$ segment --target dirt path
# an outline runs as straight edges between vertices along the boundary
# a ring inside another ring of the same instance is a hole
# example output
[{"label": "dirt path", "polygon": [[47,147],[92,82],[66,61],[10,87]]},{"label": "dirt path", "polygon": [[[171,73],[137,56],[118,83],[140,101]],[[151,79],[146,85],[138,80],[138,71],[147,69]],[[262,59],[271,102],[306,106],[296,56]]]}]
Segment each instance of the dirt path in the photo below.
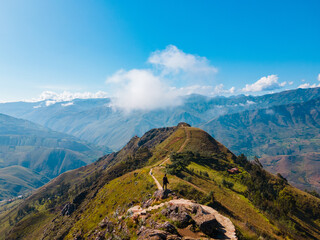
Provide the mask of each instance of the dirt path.
[{"label": "dirt path", "polygon": [[158,181],[153,174],[152,170],[154,169],[152,168],[151,167],[149,174],[150,176],[151,174],[151,176],[154,180],[158,189],[159,190],[163,190],[162,186],[161,185]]},{"label": "dirt path", "polygon": [[[235,231],[235,227],[229,218],[226,217],[222,215],[217,211],[210,207],[203,205],[198,204],[203,208],[203,210],[209,214],[213,214],[218,222],[223,226],[224,234],[225,238],[223,239],[228,239],[235,240],[237,239]],[[139,206],[135,206],[129,209],[128,212],[130,212],[134,215],[138,216],[142,214],[145,215],[146,213],[156,209],[158,209],[164,206],[165,205],[171,204],[182,205],[187,208],[191,208],[195,203],[194,201],[183,199],[174,199],[167,202],[159,204],[160,205],[151,206],[145,209],[143,209]],[[185,129],[187,128],[184,128],[186,134],[186,138],[184,142],[179,149],[178,152],[182,152],[185,147],[189,141],[190,139],[190,132]],[[154,180],[158,189],[159,190],[163,190],[162,186],[153,174],[153,170],[155,167],[153,167],[152,169],[151,167],[149,174]],[[163,167],[166,162],[170,160],[169,156],[163,160],[157,167]],[[192,184],[192,186],[199,190],[203,192],[203,190],[196,186]]]},{"label": "dirt path", "polygon": [[[179,149],[178,152],[181,152],[189,141],[190,137],[190,132],[185,129],[187,128],[184,128],[185,133],[186,137],[186,138],[184,142]],[[158,189],[158,190],[162,190],[163,189],[161,185],[158,180],[157,180],[153,174],[153,169],[156,167],[154,167],[150,169],[149,174],[154,180]],[[163,160],[165,161],[163,161],[158,165],[159,167],[163,167],[166,162],[170,160],[170,157],[168,157]]]}]

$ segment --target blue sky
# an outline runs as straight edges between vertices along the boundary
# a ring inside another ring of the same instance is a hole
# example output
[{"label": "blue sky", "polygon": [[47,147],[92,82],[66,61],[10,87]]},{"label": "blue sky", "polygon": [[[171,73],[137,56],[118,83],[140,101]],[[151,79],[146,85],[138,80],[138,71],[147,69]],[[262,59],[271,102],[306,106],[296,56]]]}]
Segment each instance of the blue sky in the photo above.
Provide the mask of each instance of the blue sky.
[{"label": "blue sky", "polygon": [[[208,95],[231,94],[261,94],[267,92],[296,88],[303,83],[305,87],[319,85],[318,76],[320,69],[320,1],[187,1],[92,1],[70,0],[40,1],[9,0],[0,2],[0,101],[11,101],[36,98],[44,91],[92,92],[103,91],[110,95],[131,94],[132,88],[123,93],[119,90],[124,86],[138,86],[135,77],[141,77],[141,73],[133,70],[142,70],[152,75],[144,74],[145,80],[141,85],[155,77],[164,90],[176,88],[180,95],[198,89],[208,89],[200,92]],[[165,62],[169,59],[162,59],[155,63],[150,62],[150,56],[163,54],[168,52],[196,62],[190,67],[194,70],[191,74],[188,67],[180,67],[174,69]],[[207,67],[217,70],[205,75],[201,70]],[[116,76],[119,81],[109,81]],[[149,91],[145,88],[138,90]]]}]

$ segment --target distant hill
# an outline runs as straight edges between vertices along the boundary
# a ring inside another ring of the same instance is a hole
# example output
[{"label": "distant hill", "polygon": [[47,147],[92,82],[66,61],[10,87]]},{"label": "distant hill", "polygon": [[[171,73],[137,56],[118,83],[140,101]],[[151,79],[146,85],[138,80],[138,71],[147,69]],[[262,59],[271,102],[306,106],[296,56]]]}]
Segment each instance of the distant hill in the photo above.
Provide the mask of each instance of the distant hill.
[{"label": "distant hill", "polygon": [[[320,239],[320,199],[290,186],[281,175],[274,176],[261,168],[259,161],[249,162],[245,156],[236,156],[224,146],[202,130],[185,124],[180,124],[175,127],[152,129],[141,137],[134,137],[118,152],[107,155],[92,164],[64,173],[36,191],[27,199],[5,204],[0,207],[0,239],[148,239],[152,237],[160,239],[188,239],[192,238],[220,239],[232,230],[232,239]],[[156,179],[160,181],[166,171],[168,174],[170,193],[157,190]],[[230,173],[229,169],[236,169],[234,173]]]},{"label": "distant hill", "polygon": [[[38,187],[53,178],[66,171],[80,167],[92,162],[105,153],[106,151],[98,148],[74,137],[61,133],[56,132],[49,129],[25,120],[14,118],[0,113],[0,189],[4,189],[4,192],[0,192],[0,200],[4,198],[2,196],[13,196],[21,193],[28,189],[33,189]],[[17,171],[13,179],[13,175],[6,172],[8,169]],[[24,172],[25,174],[16,175],[20,172]],[[29,180],[26,180],[27,176],[29,176]],[[19,168],[16,166],[22,166]],[[18,183],[22,183],[20,186]]]},{"label": "distant hill", "polygon": [[23,194],[44,185],[45,183],[49,182],[50,179],[31,170],[27,168],[20,166],[9,166],[11,167],[0,168],[0,199],[8,199],[12,197],[18,196],[19,194]]},{"label": "distant hill", "polygon": [[320,168],[319,162],[320,144],[320,97],[306,102],[276,106],[264,109],[259,109],[221,116],[201,126],[220,141],[237,154],[243,153],[253,157],[255,155],[261,158],[262,163],[273,173],[279,172],[297,186],[301,188],[316,188],[320,190],[319,174]]},{"label": "distant hill", "polygon": [[184,98],[184,104],[180,106],[150,111],[134,111],[127,113],[120,110],[115,110],[110,104],[110,99],[78,99],[68,102],[61,102],[53,104],[45,101],[33,103],[18,102],[14,103],[4,103],[0,104],[0,112],[16,117],[29,120],[50,128],[56,131],[65,133],[101,146],[107,146],[114,150],[118,150],[135,135],[141,136],[145,132],[153,128],[175,125],[182,121],[187,122],[195,126],[199,126],[217,117],[227,114],[285,104],[305,102],[319,96],[320,92],[320,88],[313,88],[309,89],[298,89],[260,96],[246,96],[242,95],[230,97],[217,97],[211,98],[199,95],[191,95]]}]

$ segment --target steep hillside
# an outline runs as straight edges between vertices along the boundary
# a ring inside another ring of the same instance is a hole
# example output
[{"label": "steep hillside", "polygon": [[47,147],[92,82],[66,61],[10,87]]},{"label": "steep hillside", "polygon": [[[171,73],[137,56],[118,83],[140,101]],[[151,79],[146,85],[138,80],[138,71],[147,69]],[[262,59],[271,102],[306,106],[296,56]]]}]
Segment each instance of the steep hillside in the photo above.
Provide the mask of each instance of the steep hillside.
[{"label": "steep hillside", "polygon": [[[90,163],[106,152],[98,148],[74,137],[61,133],[56,132],[49,129],[25,120],[14,118],[6,115],[0,114],[0,188],[5,190],[0,191],[0,201],[6,196],[11,197],[21,193],[38,187],[53,178],[66,171],[80,167]],[[15,169],[26,173],[17,175],[14,177],[4,170]],[[41,176],[45,179],[34,183]],[[11,166],[22,166],[19,168],[6,168]]]},{"label": "steep hillside", "polygon": [[276,173],[278,172],[282,174],[297,186],[307,188],[316,188],[320,190],[318,181],[320,168],[318,156],[320,149],[320,99],[318,98],[302,103],[276,106],[265,109],[260,109],[222,116],[203,125],[202,128],[207,131],[233,151],[238,154],[243,153],[250,156],[256,156],[261,157],[261,161],[271,172]]},{"label": "steep hillside", "polygon": [[[110,154],[89,165],[63,174],[38,190],[23,202],[19,201],[10,205],[1,207],[0,218],[0,239],[148,239],[152,236],[162,239],[213,239],[217,238],[248,239],[320,239],[320,199],[292,187],[280,176],[274,176],[262,169],[259,162],[251,163],[243,156],[236,157],[226,148],[202,130],[181,123],[177,127],[154,129],[140,137],[135,137],[119,152]],[[164,171],[168,173],[170,191],[163,191],[157,182],[163,177]],[[239,168],[232,174],[227,171],[235,167]],[[156,195],[152,195],[157,190]]]},{"label": "steep hillside", "polygon": [[107,146],[113,149],[117,150],[124,146],[134,135],[141,135],[149,129],[154,128],[175,125],[182,121],[187,122],[196,126],[222,115],[255,109],[270,107],[276,105],[304,102],[318,97],[320,92],[320,88],[313,88],[311,89],[299,89],[261,96],[249,96],[217,97],[211,98],[199,95],[191,95],[184,98],[181,106],[174,107],[149,111],[140,111],[136,110],[129,113],[121,110],[115,110],[112,106],[110,99],[89,99],[85,100],[77,99],[67,102],[61,102],[55,103],[51,101],[45,101],[33,103],[25,103],[21,102],[13,103],[4,103],[0,104],[0,112],[16,117],[23,118],[37,123],[50,128],[56,131],[63,132],[98,145]]}]

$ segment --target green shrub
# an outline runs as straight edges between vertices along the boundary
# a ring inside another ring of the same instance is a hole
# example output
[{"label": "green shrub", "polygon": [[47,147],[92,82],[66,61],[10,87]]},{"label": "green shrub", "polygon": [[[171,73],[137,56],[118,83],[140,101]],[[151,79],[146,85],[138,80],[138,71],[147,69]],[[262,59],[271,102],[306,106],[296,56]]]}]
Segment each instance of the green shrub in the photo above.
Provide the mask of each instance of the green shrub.
[{"label": "green shrub", "polygon": [[234,183],[228,181],[224,179],[223,180],[222,182],[223,186],[224,186],[231,189],[234,185]]}]

